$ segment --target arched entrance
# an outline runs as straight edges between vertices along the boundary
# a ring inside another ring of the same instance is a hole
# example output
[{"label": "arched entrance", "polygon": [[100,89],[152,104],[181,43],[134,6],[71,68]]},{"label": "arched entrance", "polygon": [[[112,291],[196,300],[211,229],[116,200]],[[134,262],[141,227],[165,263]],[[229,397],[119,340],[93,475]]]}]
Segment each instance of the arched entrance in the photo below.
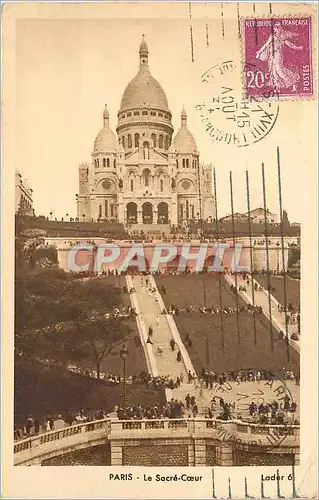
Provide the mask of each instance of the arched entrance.
[{"label": "arched entrance", "polygon": [[142,206],[142,215],[143,223],[146,224],[152,224],[153,222],[153,207],[151,203],[147,202],[145,202]]},{"label": "arched entrance", "polygon": [[158,204],[158,224],[168,224],[168,204],[164,202],[162,202]]},{"label": "arched entrance", "polygon": [[127,204],[127,222],[132,224],[137,223],[137,204],[133,202],[131,202]]}]

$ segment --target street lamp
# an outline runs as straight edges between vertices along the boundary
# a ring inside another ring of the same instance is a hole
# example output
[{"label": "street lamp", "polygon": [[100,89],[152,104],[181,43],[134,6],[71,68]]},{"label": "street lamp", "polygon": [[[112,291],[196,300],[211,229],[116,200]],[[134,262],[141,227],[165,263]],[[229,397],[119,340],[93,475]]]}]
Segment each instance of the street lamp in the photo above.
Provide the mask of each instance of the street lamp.
[{"label": "street lamp", "polygon": [[126,417],[126,361],[128,357],[129,353],[129,352],[125,345],[124,344],[120,350],[120,356],[123,361],[123,374],[124,378],[123,383],[123,403],[124,417]]}]

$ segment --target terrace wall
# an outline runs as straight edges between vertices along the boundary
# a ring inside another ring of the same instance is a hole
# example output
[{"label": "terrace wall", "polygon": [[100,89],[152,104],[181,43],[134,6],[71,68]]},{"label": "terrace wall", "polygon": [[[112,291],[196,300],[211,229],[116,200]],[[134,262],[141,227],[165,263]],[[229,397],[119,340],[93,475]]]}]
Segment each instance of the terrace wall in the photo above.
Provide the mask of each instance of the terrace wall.
[{"label": "terrace wall", "polygon": [[[299,426],[292,426],[288,429],[283,426],[263,426],[236,421],[227,421],[200,419],[178,419],[174,420],[154,420],[132,421],[103,420],[78,425],[58,431],[54,431],[14,443],[14,465],[63,465],[62,456],[82,450],[85,457],[89,448],[105,446],[107,450],[101,454],[106,466],[105,459],[113,466],[127,465],[140,466],[194,466],[217,465],[221,466],[270,464],[275,465],[288,465],[297,464],[299,459]],[[273,440],[274,433],[280,438],[277,444]],[[102,465],[95,456],[95,465]],[[80,465],[79,460],[81,454],[77,453],[77,464]],[[65,465],[71,464],[64,461]]]}]

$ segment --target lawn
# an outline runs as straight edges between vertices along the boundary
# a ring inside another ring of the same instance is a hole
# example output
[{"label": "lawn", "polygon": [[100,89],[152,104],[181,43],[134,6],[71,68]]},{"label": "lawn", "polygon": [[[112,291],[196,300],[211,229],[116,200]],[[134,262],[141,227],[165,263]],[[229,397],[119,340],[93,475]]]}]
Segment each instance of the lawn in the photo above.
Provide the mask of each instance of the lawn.
[{"label": "lawn", "polygon": [[[253,315],[246,312],[239,313],[239,336],[237,325],[237,314],[223,315],[223,334],[221,327],[220,315],[205,315],[199,312],[187,313],[186,311],[174,317],[183,341],[187,333],[191,337],[193,346],[189,348],[185,342],[196,372],[200,373],[203,366],[208,367],[216,372],[233,370],[256,369],[269,369],[279,376],[283,367],[299,370],[299,356],[293,349],[289,347],[289,363],[287,359],[287,348],[283,341],[278,339],[278,333],[273,328],[273,352],[271,351],[269,322],[264,315],[256,315],[256,343],[255,345]],[[155,277],[160,289],[162,284],[166,289],[166,294],[162,294],[166,306],[173,304],[180,308],[185,308],[189,305],[197,307],[204,305],[204,278],[206,282],[206,307],[219,307],[219,280],[217,275],[186,275],[162,276]],[[224,307],[236,307],[236,299],[223,276],[221,280],[222,302]],[[244,302],[238,297],[239,307]],[[222,340],[224,336],[224,350]]]},{"label": "lawn", "polygon": [[[290,301],[293,305],[296,311],[300,309],[300,280],[291,278],[287,276],[286,279],[286,284],[287,306]],[[277,276],[270,276],[270,284],[273,289],[272,293],[281,305],[284,305],[284,281],[283,277]],[[257,276],[256,279],[263,287],[268,288],[268,280],[267,276]]]}]

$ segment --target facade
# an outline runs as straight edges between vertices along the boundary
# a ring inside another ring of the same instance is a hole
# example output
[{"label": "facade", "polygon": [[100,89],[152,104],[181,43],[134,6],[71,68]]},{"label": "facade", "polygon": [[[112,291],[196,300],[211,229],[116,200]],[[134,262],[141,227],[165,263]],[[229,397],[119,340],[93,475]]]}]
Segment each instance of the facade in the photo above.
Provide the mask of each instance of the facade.
[{"label": "facade", "polygon": [[[264,223],[265,221],[265,212],[264,208],[260,207],[255,209],[250,212],[250,216],[252,220],[252,222],[259,223],[257,222]],[[278,219],[277,215],[272,213],[271,213],[268,208],[266,212],[267,223],[271,224],[273,223],[277,223],[277,219]],[[249,215],[248,212],[247,215]]]},{"label": "facade", "polygon": [[163,89],[150,73],[148,62],[149,51],[144,37],[139,50],[140,63],[139,71],[124,91],[118,116],[117,135],[111,130],[109,122],[109,113],[106,105],[103,114],[103,127],[95,139],[91,163],[84,163],[79,166],[79,192],[77,196],[77,212],[79,220],[114,220],[130,224],[182,224],[191,219],[206,219],[214,214],[214,200],[212,194],[212,165],[201,165],[195,139],[187,126],[187,115],[184,109],[181,114],[181,127],[173,139],[172,115]]},{"label": "facade", "polygon": [[234,219],[234,222],[240,223],[245,222],[243,223],[248,223],[249,218],[248,217],[246,214],[236,213],[234,213],[232,217],[232,215],[228,215],[224,217],[219,220],[220,223],[231,223]]},{"label": "facade", "polygon": [[28,185],[27,181],[23,179],[20,172],[16,171],[15,174],[15,212],[19,212],[23,215],[33,215],[33,191]]}]

